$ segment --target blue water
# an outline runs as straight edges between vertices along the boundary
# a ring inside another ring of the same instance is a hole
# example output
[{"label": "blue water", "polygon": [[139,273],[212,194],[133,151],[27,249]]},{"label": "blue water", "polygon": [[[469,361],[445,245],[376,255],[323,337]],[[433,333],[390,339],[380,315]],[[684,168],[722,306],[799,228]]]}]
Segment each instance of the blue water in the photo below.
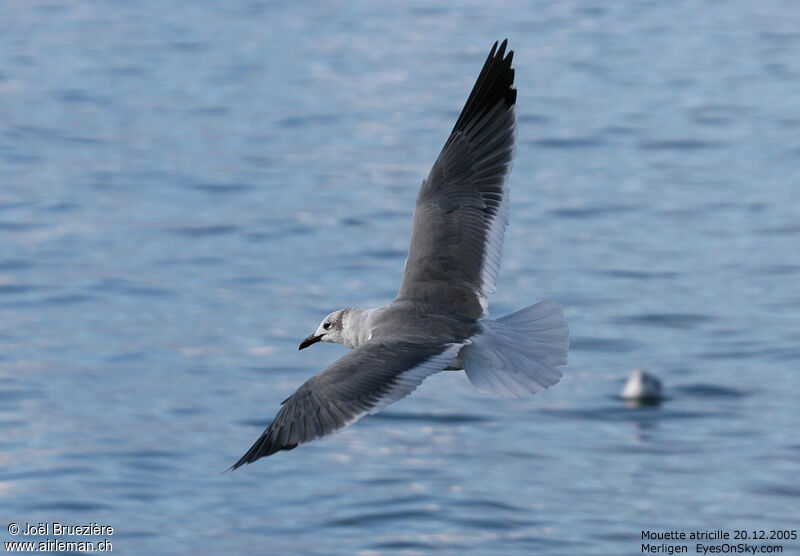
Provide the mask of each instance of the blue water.
[{"label": "blue water", "polygon": [[[125,3],[95,2],[0,2],[0,537],[9,522],[95,522],[114,526],[114,552],[124,554],[603,554],[640,554],[640,529],[797,528],[800,512],[800,410],[800,12],[794,2],[591,2],[374,4],[261,2],[222,7],[210,2]],[[479,394],[461,373],[443,373],[428,379],[414,395],[336,436],[221,475],[253,442],[292,389],[345,352],[341,346],[319,345],[299,353],[296,346],[331,309],[382,304],[394,296],[402,273],[416,191],[446,137],[492,42],[508,35],[515,50],[520,136],[512,184],[511,222],[492,315],[499,315],[551,296],[563,305],[573,334],[569,365],[561,384],[528,400],[510,401]],[[629,408],[615,398],[631,368],[642,367],[662,378],[669,398],[658,407]]]}]

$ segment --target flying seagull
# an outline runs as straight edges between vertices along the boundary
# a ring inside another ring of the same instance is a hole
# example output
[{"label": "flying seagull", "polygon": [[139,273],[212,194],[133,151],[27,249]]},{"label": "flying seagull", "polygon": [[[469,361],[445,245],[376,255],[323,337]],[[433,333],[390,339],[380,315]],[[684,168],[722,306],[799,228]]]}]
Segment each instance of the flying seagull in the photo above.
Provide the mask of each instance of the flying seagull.
[{"label": "flying seagull", "polygon": [[351,307],[331,313],[300,345],[301,350],[317,342],[341,343],[352,350],[302,385],[283,404],[274,419],[250,449],[233,465],[232,469],[343,429],[369,413],[374,413],[411,393],[426,377],[444,370],[463,370],[477,390],[510,398],[538,392],[558,382],[562,374],[558,367],[566,364],[569,331],[560,308],[550,299],[497,319],[487,319],[487,295],[494,292],[508,217],[508,188],[506,184],[514,153],[516,121],[513,51],[506,52],[507,40],[493,46],[450,136],[420,189],[414,212],[410,246],[398,297],[385,306],[368,309]]}]

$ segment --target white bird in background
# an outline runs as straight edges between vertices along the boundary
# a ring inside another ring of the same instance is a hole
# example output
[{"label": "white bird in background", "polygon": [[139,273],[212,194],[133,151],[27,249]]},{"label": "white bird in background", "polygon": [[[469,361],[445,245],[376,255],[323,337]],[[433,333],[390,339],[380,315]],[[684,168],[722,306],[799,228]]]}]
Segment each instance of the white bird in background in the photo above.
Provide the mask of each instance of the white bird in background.
[{"label": "white bird in background", "polygon": [[487,319],[487,295],[495,291],[509,206],[507,180],[514,153],[516,122],[513,51],[506,52],[507,40],[493,46],[451,134],[420,189],[415,206],[410,247],[398,296],[390,304],[372,309],[348,308],[331,313],[300,345],[300,350],[317,342],[336,342],[353,349],[297,389],[284,403],[262,435],[232,469],[345,428],[368,413],[374,413],[411,393],[427,376],[448,369],[462,369],[478,390],[512,398],[538,392],[558,382],[567,359],[568,329],[560,308],[550,299],[497,319]]},{"label": "white bird in background", "polygon": [[662,395],[662,384],[658,378],[640,369],[634,369],[626,382],[620,395],[623,399],[631,401],[655,401],[660,399]]}]

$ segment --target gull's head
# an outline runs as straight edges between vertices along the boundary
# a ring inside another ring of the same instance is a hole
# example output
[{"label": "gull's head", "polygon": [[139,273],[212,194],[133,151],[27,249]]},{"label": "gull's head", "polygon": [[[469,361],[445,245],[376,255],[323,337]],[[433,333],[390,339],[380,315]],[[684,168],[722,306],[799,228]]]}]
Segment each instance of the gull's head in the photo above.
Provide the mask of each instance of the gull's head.
[{"label": "gull's head", "polygon": [[316,331],[301,342],[299,349],[301,350],[317,342],[344,343],[344,318],[348,308],[331,313],[323,319]]}]

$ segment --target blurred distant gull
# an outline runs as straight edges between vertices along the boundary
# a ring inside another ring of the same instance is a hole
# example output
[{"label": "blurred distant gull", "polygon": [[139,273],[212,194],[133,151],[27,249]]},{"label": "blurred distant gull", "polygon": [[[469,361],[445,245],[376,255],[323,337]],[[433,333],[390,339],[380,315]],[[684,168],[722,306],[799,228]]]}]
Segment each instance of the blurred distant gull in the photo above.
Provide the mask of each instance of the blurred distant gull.
[{"label": "blurred distant gull", "polygon": [[635,369],[631,374],[626,383],[621,393],[622,398],[628,400],[653,401],[659,400],[662,395],[662,386],[660,380],[656,377],[639,369]]},{"label": "blurred distant gull", "polygon": [[495,320],[487,319],[487,295],[494,292],[508,216],[508,190],[506,183],[514,153],[516,121],[513,50],[505,54],[507,40],[499,46],[495,43],[452,131],[427,178],[422,182],[414,212],[411,241],[399,295],[390,304],[372,309],[348,308],[327,315],[316,331],[300,344],[300,350],[319,341],[341,343],[352,350],[298,388],[283,404],[271,424],[232,469],[345,428],[368,413],[374,413],[411,393],[426,377],[443,370],[463,370],[476,389],[511,398],[538,392],[556,383],[562,375],[558,367],[566,364],[569,330],[559,307],[550,299]]}]

